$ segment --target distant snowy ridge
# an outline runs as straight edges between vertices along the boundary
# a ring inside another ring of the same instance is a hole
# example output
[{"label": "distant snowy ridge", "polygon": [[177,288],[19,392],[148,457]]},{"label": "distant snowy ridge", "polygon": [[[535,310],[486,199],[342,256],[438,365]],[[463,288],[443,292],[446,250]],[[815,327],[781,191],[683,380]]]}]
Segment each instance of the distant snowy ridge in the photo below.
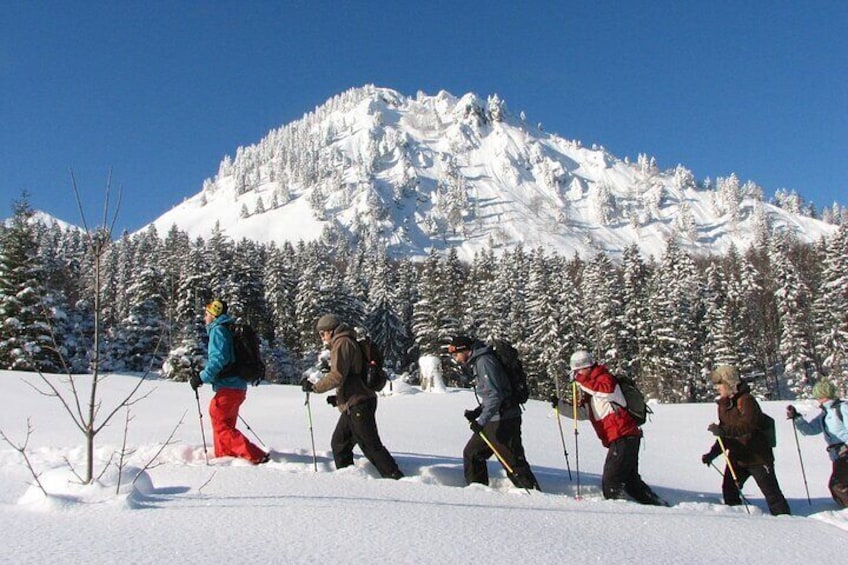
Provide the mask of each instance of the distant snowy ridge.
[{"label": "distant snowy ridge", "polygon": [[431,249],[455,248],[465,260],[484,247],[540,247],[565,255],[589,257],[602,250],[616,257],[634,242],[644,255],[660,256],[668,237],[677,237],[683,247],[696,254],[724,253],[732,244],[744,250],[764,231],[791,231],[802,241],[811,242],[834,232],[836,226],[763,202],[762,189],[751,181],[743,183],[734,175],[701,183],[683,166],[660,172],[653,158],[640,154],[635,163],[615,157],[600,147],[588,148],[545,131],[512,114],[496,95],[485,100],[472,93],[458,98],[446,92],[409,98],[393,90],[367,85],[337,95],[302,118],[273,131],[255,145],[239,148],[234,158],[225,157],[215,178],[205,180],[201,191],[152,222],[162,236],[175,224],[190,235],[208,237],[217,225],[228,237],[266,242],[325,240],[386,245],[393,256],[423,256]]}]

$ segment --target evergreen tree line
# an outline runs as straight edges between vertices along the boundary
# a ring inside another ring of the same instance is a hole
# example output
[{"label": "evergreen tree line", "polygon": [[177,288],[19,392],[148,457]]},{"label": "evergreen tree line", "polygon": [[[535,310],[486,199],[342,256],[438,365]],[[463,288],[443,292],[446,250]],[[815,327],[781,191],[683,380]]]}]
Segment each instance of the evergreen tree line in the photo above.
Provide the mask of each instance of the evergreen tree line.
[{"label": "evergreen tree line", "polygon": [[202,319],[203,306],[212,296],[228,300],[231,313],[251,323],[262,337],[271,382],[297,382],[303,369],[313,363],[320,344],[313,325],[323,312],[334,312],[353,325],[363,327],[383,350],[389,367],[416,379],[418,356],[438,353],[445,336],[468,332],[482,339],[506,338],[521,351],[534,397],[544,398],[554,390],[554,378],[567,378],[569,353],[578,348],[589,349],[615,373],[633,376],[648,396],[666,402],[701,401],[714,397],[707,375],[717,364],[737,364],[759,394],[773,399],[807,395],[816,381],[826,375],[845,391],[848,380],[848,222],[832,237],[814,245],[800,244],[787,233],[762,235],[750,249],[704,258],[691,257],[672,237],[659,258],[644,258],[634,244],[617,262],[603,252],[591,258],[567,257],[516,247],[497,254],[491,246],[465,265],[454,250],[418,261],[389,259],[385,248],[365,243],[351,249],[328,235],[312,243],[261,244],[245,239],[235,242],[216,229],[210,237],[192,239],[175,226],[162,238],[152,226],[144,232],[111,242],[103,264],[104,282],[96,289],[84,232],[31,221],[33,212],[25,200],[15,203],[13,219],[0,229],[0,365],[3,369],[87,372],[91,360],[94,292],[101,292],[102,369],[110,371],[157,371],[168,379],[184,380],[203,363],[206,337]]}]

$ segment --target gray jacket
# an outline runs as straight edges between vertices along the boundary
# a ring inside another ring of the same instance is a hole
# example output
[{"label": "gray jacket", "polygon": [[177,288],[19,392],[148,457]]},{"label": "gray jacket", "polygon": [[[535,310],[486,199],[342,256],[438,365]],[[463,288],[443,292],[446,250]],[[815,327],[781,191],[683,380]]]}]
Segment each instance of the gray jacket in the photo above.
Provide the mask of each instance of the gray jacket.
[{"label": "gray jacket", "polygon": [[521,407],[515,403],[508,407],[505,402],[511,395],[510,379],[491,346],[478,341],[474,344],[468,365],[475,380],[475,391],[481,405],[482,411],[477,420],[478,425],[485,426],[488,422],[521,417]]}]

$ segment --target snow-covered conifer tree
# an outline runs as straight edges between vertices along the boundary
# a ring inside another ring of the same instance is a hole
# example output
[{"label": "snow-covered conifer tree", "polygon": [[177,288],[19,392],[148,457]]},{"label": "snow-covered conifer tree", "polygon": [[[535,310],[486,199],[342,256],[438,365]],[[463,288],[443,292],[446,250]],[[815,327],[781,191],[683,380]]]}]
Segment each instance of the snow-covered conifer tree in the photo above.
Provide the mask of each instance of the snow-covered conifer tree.
[{"label": "snow-covered conifer tree", "polygon": [[792,392],[803,395],[809,394],[812,385],[817,377],[813,357],[812,345],[809,340],[810,330],[808,326],[810,307],[810,294],[797,268],[788,255],[790,243],[785,235],[775,239],[769,253],[773,265],[775,281],[775,295],[780,325],[779,352],[783,361],[784,373],[788,379],[787,384]]},{"label": "snow-covered conifer tree", "polygon": [[615,374],[623,369],[624,360],[618,358],[619,350],[619,339],[622,332],[622,321],[623,313],[621,295],[621,284],[618,273],[607,254],[600,252],[588,263],[583,273],[581,293],[585,302],[583,310],[584,314],[584,322],[587,333],[585,337],[596,358],[600,359],[612,369]]},{"label": "snow-covered conifer tree", "polygon": [[816,299],[815,307],[816,329],[818,337],[817,347],[820,356],[823,360],[823,366],[830,378],[843,387],[848,386],[848,223],[842,223],[837,231],[828,242],[824,261],[820,293]]},{"label": "snow-covered conifer tree", "polygon": [[650,354],[645,363],[644,372],[653,382],[646,382],[649,392],[661,400],[673,402],[692,399],[693,384],[700,374],[695,363],[699,344],[695,320],[699,283],[692,259],[681,249],[672,237],[668,242],[660,264],[654,272],[650,287],[650,323],[652,328]]},{"label": "snow-covered conifer tree", "polygon": [[52,371],[58,367],[58,360],[51,350],[53,343],[45,313],[50,301],[43,283],[44,279],[42,260],[38,253],[35,230],[31,222],[33,212],[25,195],[14,204],[14,214],[6,227],[0,228],[0,322],[2,329],[0,336],[0,367],[13,370],[39,370]]},{"label": "snow-covered conifer tree", "polygon": [[622,262],[622,300],[623,304],[622,313],[621,342],[619,355],[624,373],[634,378],[638,378],[641,373],[641,367],[646,356],[650,332],[649,316],[647,292],[650,275],[649,269],[642,259],[637,244],[632,244],[625,249]]}]

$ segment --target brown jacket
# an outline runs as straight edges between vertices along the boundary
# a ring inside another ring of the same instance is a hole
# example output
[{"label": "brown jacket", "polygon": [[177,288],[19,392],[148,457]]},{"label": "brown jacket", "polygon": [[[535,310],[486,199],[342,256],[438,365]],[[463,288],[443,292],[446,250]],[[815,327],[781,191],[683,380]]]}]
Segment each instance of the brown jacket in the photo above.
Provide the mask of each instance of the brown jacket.
[{"label": "brown jacket", "polygon": [[342,324],[337,327],[333,334],[330,345],[330,371],[320,380],[314,384],[314,392],[323,393],[335,388],[337,397],[337,406],[340,411],[345,412],[351,407],[376,397],[375,393],[366,387],[362,378],[364,363],[363,357],[352,328]]},{"label": "brown jacket", "polygon": [[750,394],[748,385],[743,383],[738,386],[738,391],[731,399],[721,399],[717,400],[719,421],[723,434],[723,439],[732,461],[744,466],[774,464],[774,455],[766,437],[760,429],[761,416],[762,412],[755,398]]}]

